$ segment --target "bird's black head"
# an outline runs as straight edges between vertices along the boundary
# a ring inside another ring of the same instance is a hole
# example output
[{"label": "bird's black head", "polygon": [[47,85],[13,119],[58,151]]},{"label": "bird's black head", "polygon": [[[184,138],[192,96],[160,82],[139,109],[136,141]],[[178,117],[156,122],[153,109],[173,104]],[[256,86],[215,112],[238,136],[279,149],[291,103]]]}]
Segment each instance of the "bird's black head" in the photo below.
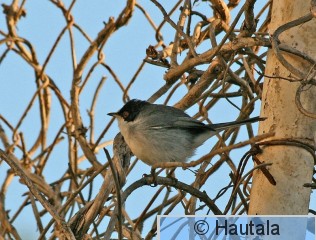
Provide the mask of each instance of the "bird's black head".
[{"label": "bird's black head", "polygon": [[149,102],[135,99],[128,101],[118,112],[114,113],[109,113],[107,114],[111,116],[115,116],[117,115],[122,117],[125,121],[129,122],[134,120],[138,115],[143,107],[150,104]]}]

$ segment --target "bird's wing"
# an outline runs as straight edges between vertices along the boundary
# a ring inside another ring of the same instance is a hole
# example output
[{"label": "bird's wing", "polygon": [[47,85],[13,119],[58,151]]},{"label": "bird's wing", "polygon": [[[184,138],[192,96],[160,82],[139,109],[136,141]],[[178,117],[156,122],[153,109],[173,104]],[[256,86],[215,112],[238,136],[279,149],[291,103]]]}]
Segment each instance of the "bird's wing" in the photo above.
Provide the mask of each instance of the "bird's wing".
[{"label": "bird's wing", "polygon": [[181,117],[177,117],[172,119],[166,119],[165,121],[155,124],[150,127],[153,129],[180,129],[188,131],[194,133],[203,133],[206,131],[216,131],[213,128],[201,122],[190,117],[184,116]]},{"label": "bird's wing", "polygon": [[152,129],[182,129],[191,132],[198,133],[202,133],[206,131],[215,131],[215,129],[210,126],[203,123],[197,120],[192,118],[182,110],[174,108],[167,106],[151,105],[151,107],[146,107],[146,105],[141,113],[147,116],[140,119],[146,119],[144,124]]}]

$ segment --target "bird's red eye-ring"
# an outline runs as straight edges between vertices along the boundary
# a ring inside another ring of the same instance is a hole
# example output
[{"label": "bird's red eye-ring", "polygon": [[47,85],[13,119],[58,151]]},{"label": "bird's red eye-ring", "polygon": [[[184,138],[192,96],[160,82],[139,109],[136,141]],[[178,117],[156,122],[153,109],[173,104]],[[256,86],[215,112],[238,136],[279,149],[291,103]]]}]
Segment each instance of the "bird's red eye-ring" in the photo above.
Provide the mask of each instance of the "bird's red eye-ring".
[{"label": "bird's red eye-ring", "polygon": [[122,114],[122,116],[125,120],[129,115],[129,112],[128,111],[124,111]]}]

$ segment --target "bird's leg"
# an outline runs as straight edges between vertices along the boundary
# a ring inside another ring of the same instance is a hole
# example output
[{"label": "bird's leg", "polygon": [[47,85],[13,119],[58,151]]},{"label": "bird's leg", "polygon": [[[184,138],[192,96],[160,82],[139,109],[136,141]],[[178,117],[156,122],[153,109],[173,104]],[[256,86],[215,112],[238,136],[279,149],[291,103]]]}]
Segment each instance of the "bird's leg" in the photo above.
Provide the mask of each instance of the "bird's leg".
[{"label": "bird's leg", "polygon": [[150,175],[151,175],[153,180],[153,184],[149,185],[152,187],[156,187],[157,186],[157,182],[156,177],[157,177],[156,173],[156,169],[155,168],[151,168],[151,172]]},{"label": "bird's leg", "polygon": [[167,169],[166,173],[166,177],[170,178],[177,181],[177,178],[175,176],[175,172],[176,168],[169,168],[171,169]]},{"label": "bird's leg", "polygon": [[156,172],[156,168],[151,168],[151,171],[149,175],[147,174],[143,174],[143,177],[146,178],[147,178],[151,177],[152,178],[152,182],[153,183],[149,184],[151,187],[155,187],[157,186],[157,182],[156,178],[159,173],[157,175]]}]

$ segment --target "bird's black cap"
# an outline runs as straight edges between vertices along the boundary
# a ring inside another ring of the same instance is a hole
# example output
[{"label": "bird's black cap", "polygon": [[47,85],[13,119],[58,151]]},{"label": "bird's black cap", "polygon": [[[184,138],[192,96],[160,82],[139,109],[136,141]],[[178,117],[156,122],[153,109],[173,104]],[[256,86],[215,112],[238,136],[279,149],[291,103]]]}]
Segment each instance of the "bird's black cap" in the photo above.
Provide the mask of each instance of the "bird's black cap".
[{"label": "bird's black cap", "polygon": [[138,115],[143,107],[150,104],[149,102],[136,99],[134,99],[129,101],[117,112],[108,113],[108,115],[113,116],[121,116],[124,120],[129,122],[134,120]]}]

